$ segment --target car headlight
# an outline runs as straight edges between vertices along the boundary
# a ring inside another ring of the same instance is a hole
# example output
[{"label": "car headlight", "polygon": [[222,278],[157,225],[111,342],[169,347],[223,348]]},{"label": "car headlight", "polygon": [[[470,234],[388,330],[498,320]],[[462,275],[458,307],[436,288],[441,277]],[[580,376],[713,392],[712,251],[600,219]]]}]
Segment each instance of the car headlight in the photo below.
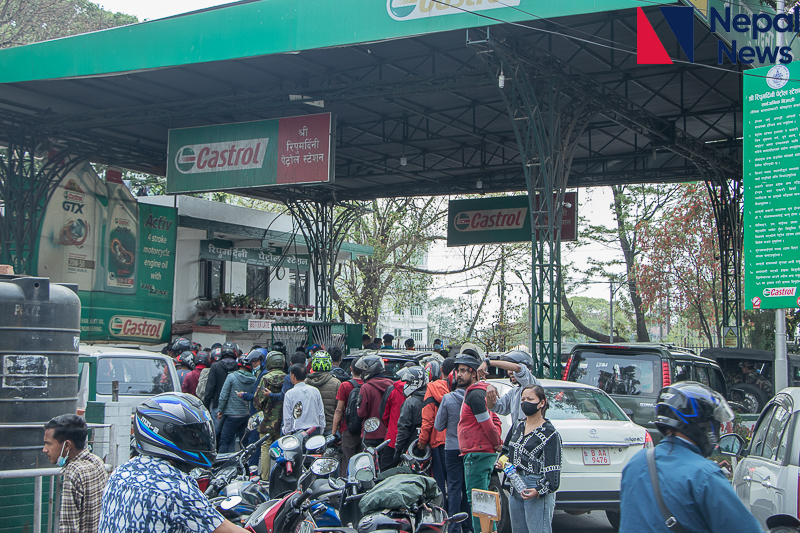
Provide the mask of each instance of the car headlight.
[{"label": "car headlight", "polygon": [[298,448],[300,444],[299,440],[295,436],[291,435],[283,436],[279,441],[279,446],[285,451],[290,451]]}]

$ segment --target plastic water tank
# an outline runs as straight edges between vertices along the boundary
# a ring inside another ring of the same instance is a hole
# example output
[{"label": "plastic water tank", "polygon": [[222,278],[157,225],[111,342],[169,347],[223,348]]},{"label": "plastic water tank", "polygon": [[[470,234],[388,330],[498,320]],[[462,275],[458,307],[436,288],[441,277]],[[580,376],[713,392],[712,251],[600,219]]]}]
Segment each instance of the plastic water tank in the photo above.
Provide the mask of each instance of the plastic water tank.
[{"label": "plastic water tank", "polygon": [[80,337],[80,302],[77,292],[77,285],[51,284],[48,278],[23,277],[0,281],[0,406],[0,470],[53,467],[42,451],[44,433],[43,425],[54,416],[76,412],[78,383],[78,353]]}]

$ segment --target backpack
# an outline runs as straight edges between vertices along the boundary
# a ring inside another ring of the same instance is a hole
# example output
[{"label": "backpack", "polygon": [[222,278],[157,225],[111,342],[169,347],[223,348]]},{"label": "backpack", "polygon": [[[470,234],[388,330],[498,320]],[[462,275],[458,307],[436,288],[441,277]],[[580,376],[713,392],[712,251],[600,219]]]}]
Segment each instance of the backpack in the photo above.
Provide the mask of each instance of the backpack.
[{"label": "backpack", "polygon": [[199,377],[195,395],[202,400],[205,395],[208,378],[210,367],[202,369]]},{"label": "backpack", "polygon": [[387,387],[383,392],[383,393],[379,409],[379,412],[382,417],[385,412],[386,405],[390,396],[395,389],[395,383],[393,383]]},{"label": "backpack", "polygon": [[362,427],[363,421],[357,414],[357,411],[360,398],[360,390],[361,386],[354,378],[348,381],[353,386],[353,390],[348,395],[344,417],[347,429],[347,431],[353,435],[360,435]]}]

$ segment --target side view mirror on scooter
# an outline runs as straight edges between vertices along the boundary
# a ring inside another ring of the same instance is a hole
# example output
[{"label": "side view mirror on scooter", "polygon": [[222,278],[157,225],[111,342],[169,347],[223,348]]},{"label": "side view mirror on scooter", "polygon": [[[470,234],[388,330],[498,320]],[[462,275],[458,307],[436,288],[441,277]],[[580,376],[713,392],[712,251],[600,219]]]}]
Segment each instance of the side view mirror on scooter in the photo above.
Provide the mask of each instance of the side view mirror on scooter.
[{"label": "side view mirror on scooter", "polygon": [[380,422],[378,418],[374,417],[365,420],[363,424],[363,428],[365,433],[370,433],[376,431],[380,426]]},{"label": "side view mirror on scooter", "polygon": [[314,461],[311,466],[310,469],[312,473],[318,476],[322,476],[327,475],[335,471],[339,466],[339,462],[337,459],[329,458],[319,458]]},{"label": "side view mirror on scooter", "polygon": [[326,444],[326,438],[320,435],[315,436],[311,437],[306,441],[305,446],[308,451],[315,451],[325,446]]},{"label": "side view mirror on scooter", "polygon": [[451,517],[447,518],[445,521],[445,523],[453,524],[462,522],[468,519],[470,514],[463,512],[455,514]]}]

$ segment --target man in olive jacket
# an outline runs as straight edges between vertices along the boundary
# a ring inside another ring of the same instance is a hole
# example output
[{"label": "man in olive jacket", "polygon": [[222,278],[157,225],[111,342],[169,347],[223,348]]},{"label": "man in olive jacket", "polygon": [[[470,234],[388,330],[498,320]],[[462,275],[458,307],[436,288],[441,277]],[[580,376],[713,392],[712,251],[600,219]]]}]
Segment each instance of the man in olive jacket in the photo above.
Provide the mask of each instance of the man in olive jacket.
[{"label": "man in olive jacket", "polygon": [[318,389],[322,398],[325,414],[326,427],[325,425],[324,435],[330,435],[332,431],[333,420],[337,404],[336,396],[341,382],[331,374],[332,366],[332,361],[330,356],[325,350],[317,350],[311,360],[311,373],[307,378],[305,383]]}]

